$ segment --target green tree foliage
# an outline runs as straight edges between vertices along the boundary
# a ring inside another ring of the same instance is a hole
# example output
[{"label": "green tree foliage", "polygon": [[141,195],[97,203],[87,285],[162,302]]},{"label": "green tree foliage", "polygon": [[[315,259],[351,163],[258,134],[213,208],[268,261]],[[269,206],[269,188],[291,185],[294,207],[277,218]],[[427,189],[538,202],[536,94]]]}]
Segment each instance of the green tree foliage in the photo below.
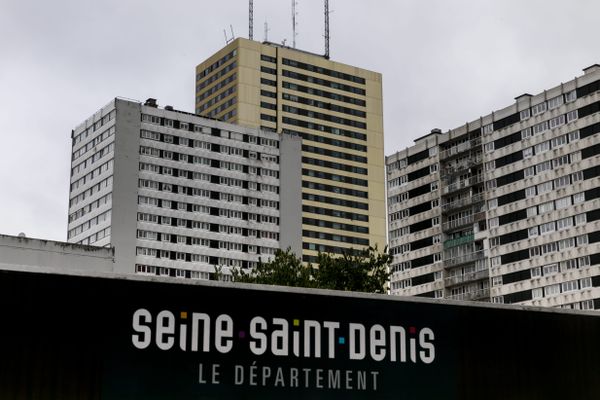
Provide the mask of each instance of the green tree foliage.
[{"label": "green tree foliage", "polygon": [[350,251],[337,257],[324,253],[318,253],[318,268],[311,265],[304,266],[301,260],[292,253],[290,249],[284,251],[278,250],[273,260],[267,263],[261,262],[249,272],[234,270],[234,281],[239,282],[328,289],[376,293],[386,293],[385,285],[389,277],[389,268],[392,258],[387,252],[387,247],[383,253],[379,253],[376,248],[371,247],[367,249],[356,251]]}]

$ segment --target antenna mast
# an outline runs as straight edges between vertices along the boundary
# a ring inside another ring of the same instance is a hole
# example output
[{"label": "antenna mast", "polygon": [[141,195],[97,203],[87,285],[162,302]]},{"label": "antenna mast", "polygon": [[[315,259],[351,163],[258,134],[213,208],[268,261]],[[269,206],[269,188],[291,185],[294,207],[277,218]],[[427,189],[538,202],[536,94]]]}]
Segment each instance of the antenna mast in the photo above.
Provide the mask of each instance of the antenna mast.
[{"label": "antenna mast", "polygon": [[324,33],[325,41],[325,51],[324,58],[329,59],[330,52],[329,49],[329,43],[330,39],[329,30],[329,2],[328,0],[324,0],[324,15],[325,35]]},{"label": "antenna mast", "polygon": [[253,0],[249,0],[249,39],[252,40],[253,40]]},{"label": "antenna mast", "polygon": [[268,27],[268,23],[266,20],[264,23],[264,41],[267,42],[268,40],[268,32],[270,29]]},{"label": "antenna mast", "polygon": [[297,12],[296,11],[297,2],[296,0],[292,0],[292,21],[293,35],[292,33],[293,38],[292,42],[293,44],[292,48],[296,48],[296,35],[297,37],[296,28],[297,24],[296,19]]}]

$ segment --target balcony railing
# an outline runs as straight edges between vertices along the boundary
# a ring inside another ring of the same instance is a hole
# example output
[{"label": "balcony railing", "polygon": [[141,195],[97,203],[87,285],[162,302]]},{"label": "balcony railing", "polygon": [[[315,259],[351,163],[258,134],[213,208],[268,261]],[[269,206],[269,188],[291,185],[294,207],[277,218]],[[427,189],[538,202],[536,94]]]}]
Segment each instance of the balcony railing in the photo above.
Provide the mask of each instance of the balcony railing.
[{"label": "balcony railing", "polygon": [[466,254],[461,256],[449,259],[444,260],[444,264],[446,267],[450,267],[471,262],[478,260],[483,259],[484,255],[483,249],[475,252]]},{"label": "balcony railing", "polygon": [[468,292],[449,296],[448,299],[457,300],[469,301],[470,300],[484,300],[489,299],[490,293],[489,287],[485,289],[482,289],[475,291]]},{"label": "balcony railing", "polygon": [[481,138],[477,138],[467,142],[462,143],[456,146],[453,146],[441,152],[440,153],[440,159],[444,159],[471,149],[481,144]]},{"label": "balcony railing", "polygon": [[442,228],[443,231],[446,231],[454,229],[470,224],[474,223],[474,215],[471,215],[443,223]]},{"label": "balcony railing", "polygon": [[444,249],[446,249],[463,244],[469,243],[474,241],[474,235],[472,232],[471,234],[465,235],[457,238],[444,241],[443,246]]},{"label": "balcony railing", "polygon": [[472,176],[467,179],[462,180],[451,184],[447,186],[443,187],[443,194],[447,194],[454,191],[471,186],[484,181],[484,174],[479,174],[481,175]]},{"label": "balcony railing", "polygon": [[450,175],[467,170],[467,169],[475,166],[482,163],[483,158],[481,154],[476,155],[472,156],[468,159],[457,164],[448,165],[442,168],[441,173],[441,177],[443,178]]},{"label": "balcony railing", "polygon": [[484,193],[479,193],[474,195],[459,199],[451,203],[442,204],[442,211],[446,211],[463,207],[479,202],[484,200]]},{"label": "balcony railing", "polygon": [[457,275],[445,278],[445,282],[446,286],[452,286],[463,283],[467,282],[471,282],[479,280],[489,278],[489,272],[486,268],[485,270],[483,270],[465,274]]}]

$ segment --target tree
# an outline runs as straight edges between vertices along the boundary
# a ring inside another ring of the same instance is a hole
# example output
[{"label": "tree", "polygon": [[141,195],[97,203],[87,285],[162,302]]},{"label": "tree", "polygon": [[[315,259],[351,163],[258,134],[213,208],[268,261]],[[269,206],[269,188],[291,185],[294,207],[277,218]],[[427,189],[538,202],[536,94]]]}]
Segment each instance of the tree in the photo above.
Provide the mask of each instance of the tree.
[{"label": "tree", "polygon": [[388,269],[393,257],[387,253],[387,248],[380,254],[376,248],[370,247],[368,249],[358,250],[351,249],[343,255],[337,257],[324,253],[318,253],[318,268],[311,265],[304,266],[299,258],[288,249],[284,251],[278,250],[273,260],[265,263],[261,261],[249,272],[238,270],[233,270],[234,280],[239,282],[301,287],[354,291],[376,293],[386,293],[385,286],[390,274]]}]

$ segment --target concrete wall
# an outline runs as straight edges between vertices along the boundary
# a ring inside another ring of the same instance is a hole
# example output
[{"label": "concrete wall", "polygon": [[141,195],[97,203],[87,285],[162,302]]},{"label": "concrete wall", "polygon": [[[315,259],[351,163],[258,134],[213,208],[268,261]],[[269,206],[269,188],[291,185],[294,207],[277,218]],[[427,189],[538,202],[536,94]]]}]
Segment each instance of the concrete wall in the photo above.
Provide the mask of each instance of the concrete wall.
[{"label": "concrete wall", "polygon": [[289,247],[300,258],[302,254],[302,196],[301,173],[302,168],[301,157],[301,137],[284,134],[281,136],[280,149],[281,152],[280,161],[280,245],[282,250],[286,250]]},{"label": "concrete wall", "polygon": [[134,273],[136,250],[136,233],[139,155],[139,139],[141,120],[141,104],[116,99],[116,105],[117,113],[114,164],[113,191],[113,204],[111,220],[111,243],[118,243],[115,247],[115,257],[118,262],[115,267],[115,272],[128,273]]},{"label": "concrete wall", "polygon": [[112,272],[114,268],[114,249],[110,248],[80,245],[54,241],[4,235],[0,235],[0,269],[13,269],[24,266],[61,271]]}]

